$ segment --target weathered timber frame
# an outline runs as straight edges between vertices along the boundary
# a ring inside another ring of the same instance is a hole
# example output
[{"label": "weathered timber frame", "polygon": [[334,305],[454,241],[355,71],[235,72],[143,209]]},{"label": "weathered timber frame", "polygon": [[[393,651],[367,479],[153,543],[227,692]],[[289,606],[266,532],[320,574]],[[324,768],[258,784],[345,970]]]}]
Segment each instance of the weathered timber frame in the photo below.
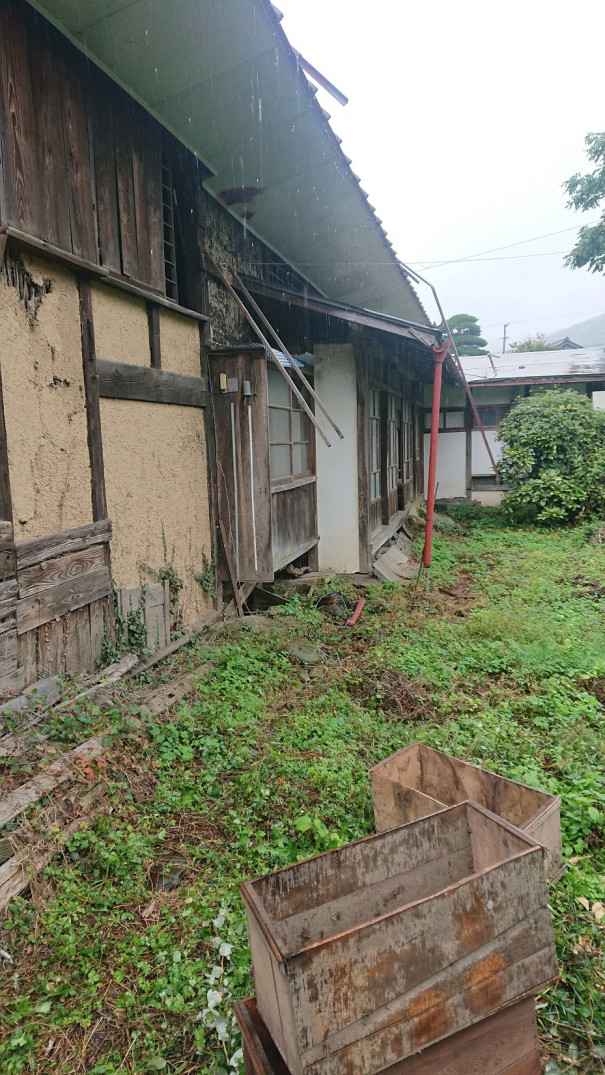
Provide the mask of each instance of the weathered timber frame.
[{"label": "weathered timber frame", "polygon": [[200,408],[206,406],[206,391],[201,378],[194,377],[150,367],[145,367],[100,359],[97,362],[99,393],[100,397],[107,398],[134,400],[196,407]]}]

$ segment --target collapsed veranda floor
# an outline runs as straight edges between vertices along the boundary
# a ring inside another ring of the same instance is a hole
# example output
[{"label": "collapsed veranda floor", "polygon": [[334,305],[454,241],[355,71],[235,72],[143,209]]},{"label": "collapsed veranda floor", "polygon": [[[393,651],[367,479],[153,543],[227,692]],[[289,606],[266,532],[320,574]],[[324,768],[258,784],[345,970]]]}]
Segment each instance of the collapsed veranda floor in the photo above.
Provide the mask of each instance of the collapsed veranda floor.
[{"label": "collapsed veranda floor", "polygon": [[[80,832],[32,889],[31,898],[15,900],[1,929],[1,982],[0,1072],[78,1073],[235,1072],[241,1065],[231,1003],[252,993],[244,913],[237,882],[368,834],[374,828],[368,770],[376,761],[417,740],[563,796],[562,825],[567,872],[551,893],[561,970],[561,982],[538,1001],[541,1036],[548,1071],[605,1072],[605,964],[603,959],[605,868],[605,708],[605,547],[588,528],[542,533],[508,529],[494,512],[482,512],[437,542],[429,592],[420,587],[416,607],[410,610],[412,584],[371,586],[362,618],[352,631],[317,610],[303,597],[295,597],[264,620],[240,624],[177,655],[149,683],[120,688],[102,708],[86,704],[52,722],[52,736],[70,747],[103,728],[111,787],[108,809],[90,829]],[[205,661],[212,666],[192,695],[166,718],[152,719],[144,712],[144,698],[155,685]],[[330,581],[353,601],[360,595],[343,580]],[[303,636],[306,661],[293,656]]]}]

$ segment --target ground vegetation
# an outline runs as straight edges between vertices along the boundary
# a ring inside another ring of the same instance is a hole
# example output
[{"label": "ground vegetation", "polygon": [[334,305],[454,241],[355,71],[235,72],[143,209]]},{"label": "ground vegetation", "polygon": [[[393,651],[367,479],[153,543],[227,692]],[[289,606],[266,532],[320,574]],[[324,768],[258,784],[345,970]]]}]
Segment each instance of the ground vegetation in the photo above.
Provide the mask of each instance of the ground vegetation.
[{"label": "ground vegetation", "polygon": [[[85,702],[55,718],[51,734],[68,748],[103,727],[111,794],[108,808],[93,825],[77,834],[33,888],[31,897],[15,899],[0,927],[1,979],[0,1071],[4,1073],[211,1075],[241,1071],[241,1053],[232,1015],[233,1000],[252,993],[244,910],[237,882],[366,835],[374,828],[368,767],[406,744],[420,741],[561,796],[565,875],[551,891],[561,979],[537,1001],[542,1044],[549,1073],[603,1073],[605,1053],[604,885],[605,881],[605,632],[605,544],[597,526],[556,531],[511,528],[500,513],[467,506],[458,513],[463,529],[438,534],[429,588],[422,579],[412,608],[413,584],[375,584],[366,588],[367,606],[353,630],[313,607],[324,589],[293,597],[266,618],[225,628],[209,645],[193,644],[161,668],[165,680],[205,662],[207,670],[188,699],[165,717],[150,717],[143,708],[148,683],[120,689],[102,706]],[[353,603],[360,593],[342,578],[327,583]]]}]

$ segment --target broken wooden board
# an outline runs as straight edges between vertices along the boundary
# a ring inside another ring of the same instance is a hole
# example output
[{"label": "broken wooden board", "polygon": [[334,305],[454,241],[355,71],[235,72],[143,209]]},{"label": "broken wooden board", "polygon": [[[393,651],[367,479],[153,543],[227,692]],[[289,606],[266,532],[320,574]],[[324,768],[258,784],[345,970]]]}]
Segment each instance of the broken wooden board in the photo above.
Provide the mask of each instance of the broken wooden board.
[{"label": "broken wooden board", "polygon": [[48,837],[43,837],[35,843],[24,848],[0,864],[0,910],[4,909],[12,898],[22,893],[31,884],[31,879],[47,866],[63,844],[83,825],[89,820],[96,805],[105,794],[106,786],[102,781],[77,797],[71,805],[71,811],[77,810],[77,816],[55,835],[49,845]]},{"label": "broken wooden board", "polygon": [[410,560],[409,556],[395,544],[389,547],[386,552],[373,563],[373,573],[375,577],[381,580],[397,582],[405,580],[415,580],[420,569],[420,564]]},{"label": "broken wooden board", "polygon": [[79,775],[82,765],[103,754],[104,748],[99,738],[93,737],[62,756],[37,775],[8,794],[0,803],[0,829],[30,806],[46,796],[62,783]]},{"label": "broken wooden board", "polygon": [[152,715],[156,716],[171,709],[175,704],[193,692],[198,681],[203,676],[212,668],[211,664],[207,663],[200,666],[193,671],[157,689],[142,706]]}]

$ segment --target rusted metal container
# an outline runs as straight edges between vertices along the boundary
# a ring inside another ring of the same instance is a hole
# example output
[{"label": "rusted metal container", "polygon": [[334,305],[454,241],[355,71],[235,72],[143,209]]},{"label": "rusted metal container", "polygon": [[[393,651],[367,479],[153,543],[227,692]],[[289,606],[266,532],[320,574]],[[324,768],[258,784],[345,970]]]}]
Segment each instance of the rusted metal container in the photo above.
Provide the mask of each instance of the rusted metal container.
[{"label": "rusted metal container", "polygon": [[544,847],[546,876],[554,881],[563,871],[560,823],[560,796],[554,796],[498,775],[447,755],[422,744],[415,743],[379,763],[370,771],[376,830],[380,832],[428,815],[466,800],[471,800],[486,808],[522,830]]},{"label": "rusted metal container", "polygon": [[292,1075],[373,1075],[543,987],[558,974],[540,844],[475,803],[465,803],[281,870],[240,886],[247,912],[258,1010]]},{"label": "rusted metal container", "polygon": [[[542,1070],[533,996],[529,997],[442,1041],[417,1054],[384,1069],[381,1075],[541,1075]],[[268,1030],[258,1011],[256,997],[235,1004],[234,1009],[241,1032],[246,1075],[291,1075]]]}]

